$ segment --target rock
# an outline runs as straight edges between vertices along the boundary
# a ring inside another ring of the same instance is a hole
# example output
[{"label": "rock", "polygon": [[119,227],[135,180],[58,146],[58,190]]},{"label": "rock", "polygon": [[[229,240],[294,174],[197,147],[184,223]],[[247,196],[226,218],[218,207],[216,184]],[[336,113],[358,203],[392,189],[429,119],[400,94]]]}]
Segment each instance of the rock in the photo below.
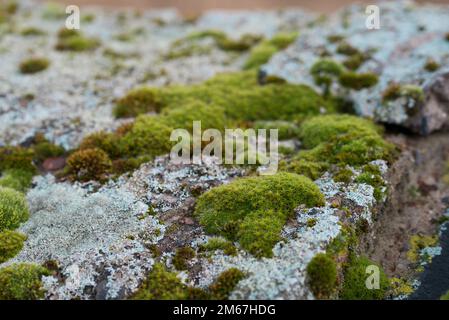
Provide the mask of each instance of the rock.
[{"label": "rock", "polygon": [[57,157],[53,158],[49,158],[44,161],[42,167],[43,165],[43,169],[48,172],[51,171],[55,171],[64,168],[66,162],[64,157]]},{"label": "rock", "polygon": [[[412,2],[383,2],[378,4],[380,11],[381,27],[377,30],[368,30],[365,25],[365,6],[359,5],[350,6],[334,16],[320,26],[311,29],[301,30],[301,35],[295,43],[285,51],[275,55],[269,63],[262,67],[261,75],[279,77],[293,83],[304,83],[319,89],[314,83],[310,71],[313,64],[323,56],[342,63],[349,57],[337,49],[344,42],[369,58],[364,61],[356,72],[373,72],[379,76],[378,84],[370,88],[350,92],[349,97],[354,103],[355,110],[359,115],[372,118],[380,122],[400,126],[417,133],[425,135],[438,130],[449,128],[449,56],[445,53],[449,52],[449,42],[444,38],[449,29],[449,8],[432,5],[417,6]],[[398,85],[401,89],[400,94],[391,99],[385,99],[385,92],[393,85]],[[334,83],[332,89],[334,93],[346,95],[347,91]],[[438,69],[426,68],[428,61],[436,61]],[[328,39],[336,35],[341,38],[340,43]]]}]

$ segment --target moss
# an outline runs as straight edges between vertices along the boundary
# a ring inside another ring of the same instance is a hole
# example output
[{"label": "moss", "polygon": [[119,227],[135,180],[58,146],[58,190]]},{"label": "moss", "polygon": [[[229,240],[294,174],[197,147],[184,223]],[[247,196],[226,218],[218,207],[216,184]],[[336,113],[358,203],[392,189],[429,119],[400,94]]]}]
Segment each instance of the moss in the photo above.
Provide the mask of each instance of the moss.
[{"label": "moss", "polygon": [[344,68],[338,63],[333,60],[329,59],[321,59],[316,62],[313,65],[310,72],[314,79],[316,85],[323,87],[324,91],[326,95],[330,92],[330,88],[333,82],[340,77],[344,70]]},{"label": "moss", "polygon": [[317,219],[315,218],[309,218],[306,223],[307,227],[312,228],[316,225],[317,221]]},{"label": "moss", "polygon": [[341,42],[337,47],[337,53],[344,55],[351,56],[361,53],[360,52],[359,50],[348,43],[346,42]]},{"label": "moss", "polygon": [[331,140],[336,137],[351,133],[359,133],[360,135],[371,134],[378,134],[382,132],[381,128],[377,126],[369,120],[354,116],[348,115],[324,115],[311,118],[303,123],[300,128],[300,137],[304,147],[309,149]]},{"label": "moss", "polygon": [[413,293],[414,292],[413,285],[408,282],[407,280],[400,278],[391,278],[390,281],[389,279],[390,283],[391,292],[394,297],[401,296],[407,296]]},{"label": "moss", "polygon": [[58,39],[64,39],[76,36],[80,36],[81,34],[78,30],[74,29],[68,29],[64,27],[60,29],[59,30],[57,34]]},{"label": "moss", "polygon": [[257,85],[257,76],[255,72],[243,72],[231,74],[220,75],[202,84],[188,87],[177,86],[160,89],[153,88],[139,89],[139,99],[134,98],[135,93],[132,92],[119,101],[114,114],[119,117],[128,116],[134,116],[142,113],[167,109],[181,108],[186,105],[192,104],[192,100],[200,101],[205,103],[219,106],[223,108],[227,117],[232,120],[246,121],[267,120],[300,120],[308,116],[319,114],[321,108],[331,110],[332,106],[309,87],[302,85],[282,84],[273,84],[261,86]]},{"label": "moss", "polygon": [[77,52],[88,51],[96,49],[100,45],[100,41],[95,38],[84,37],[82,33],[76,30],[63,28],[58,33],[58,41],[55,48],[60,51],[73,51]]},{"label": "moss", "polygon": [[353,171],[347,168],[342,168],[344,169],[340,169],[333,177],[334,181],[338,182],[342,182],[347,184],[351,182],[352,182],[354,173],[353,172]]},{"label": "moss", "polygon": [[251,50],[250,55],[246,61],[244,67],[244,69],[248,70],[249,69],[257,68],[268,62],[273,55],[279,51],[275,46],[269,43],[263,43],[256,46]]},{"label": "moss", "polygon": [[223,108],[211,104],[207,104],[201,101],[190,100],[192,101],[186,101],[182,107],[170,109],[165,109],[161,116],[161,121],[170,127],[185,129],[192,133],[193,127],[193,121],[201,121],[201,126],[202,130],[212,128],[220,130],[224,130],[226,123],[225,114]]},{"label": "moss", "polygon": [[119,136],[112,133],[109,133],[104,131],[100,131],[89,135],[84,138],[81,142],[79,148],[80,150],[91,149],[97,148],[102,150],[108,154],[111,159],[116,159],[120,157],[121,153],[119,142]]},{"label": "moss", "polygon": [[161,106],[158,100],[158,96],[159,90],[151,88],[139,88],[131,91],[117,101],[116,105],[113,111],[115,117],[120,118],[130,117],[134,117],[140,114],[151,112],[160,112]]},{"label": "moss", "polygon": [[138,300],[179,300],[187,298],[187,288],[176,275],[176,273],[168,272],[161,263],[156,263],[153,267],[147,278],[137,292],[132,298]]},{"label": "moss", "polygon": [[433,59],[428,59],[425,64],[424,67],[425,70],[429,72],[433,72],[437,71],[440,67],[440,64]]},{"label": "moss", "polygon": [[33,162],[34,153],[32,149],[15,146],[16,147],[10,146],[6,146],[4,147],[0,147],[0,172],[4,170],[11,169],[20,169],[33,172],[35,168],[32,162]]},{"label": "moss", "polygon": [[327,37],[328,42],[333,43],[338,43],[344,40],[346,38],[342,35],[338,34],[332,34]]},{"label": "moss", "polygon": [[295,123],[287,121],[277,120],[279,121],[257,121],[253,124],[253,128],[257,130],[260,129],[267,129],[265,130],[277,129],[278,131],[278,137],[280,140],[284,140],[294,138],[298,135],[298,131],[299,131],[298,127]]},{"label": "moss", "polygon": [[[257,256],[271,255],[271,248],[275,241],[279,239],[280,232],[288,217],[292,215],[294,208],[301,204],[308,206],[319,206],[324,204],[324,198],[316,185],[307,178],[293,174],[285,173],[280,173],[270,176],[253,177],[237,179],[228,184],[214,188],[205,193],[198,198],[195,213],[200,222],[209,233],[221,235],[232,241],[237,240],[241,241],[242,247]],[[260,228],[270,231],[260,237]]]},{"label": "moss", "polygon": [[233,243],[225,239],[217,237],[211,237],[213,238],[209,238],[208,242],[204,244],[201,245],[199,249],[200,252],[209,251],[222,250],[224,254],[233,256],[237,254],[237,250]]},{"label": "moss", "polygon": [[139,116],[136,121],[131,130],[124,135],[121,140],[121,144],[125,155],[134,156],[140,156],[145,155],[150,157],[154,157],[169,152],[172,146],[172,142],[170,142],[170,136],[173,129],[160,121],[157,117],[151,116]]},{"label": "moss", "polygon": [[195,256],[195,252],[192,248],[188,247],[183,247],[177,249],[172,261],[174,266],[177,270],[187,270],[188,266],[188,261],[194,258]]},{"label": "moss", "polygon": [[259,210],[261,211],[256,211],[249,214],[245,217],[238,227],[238,232],[237,237],[240,244],[244,248],[249,252],[257,257],[270,257],[273,255],[272,250],[275,244],[282,240],[280,232],[285,223],[285,219],[281,216],[283,215],[273,210]]},{"label": "moss", "polygon": [[343,61],[343,65],[348,69],[354,71],[356,70],[368,59],[366,55],[361,53],[359,53],[348,57]]},{"label": "moss", "polygon": [[58,157],[64,155],[66,150],[62,147],[54,144],[46,140],[44,140],[39,142],[33,147],[34,151],[34,159],[38,162],[42,162],[46,159],[54,157]]},{"label": "moss", "polygon": [[239,39],[231,39],[224,32],[217,30],[204,30],[202,31],[194,32],[181,39],[174,42],[168,55],[167,56],[168,59],[173,59],[200,54],[209,53],[212,48],[199,45],[198,41],[203,39],[210,38],[212,39],[217,47],[224,51],[229,51],[242,52],[248,50],[259,42],[262,38],[261,36],[250,34],[245,34]]},{"label": "moss", "polygon": [[42,287],[41,277],[49,274],[48,270],[40,266],[33,264],[14,264],[0,269],[0,300],[34,300],[43,298],[45,293]]},{"label": "moss", "polygon": [[244,34],[240,39],[236,40],[228,38],[225,38],[217,42],[219,48],[225,51],[233,51],[240,52],[248,50],[261,41],[262,37],[257,35],[249,34]]},{"label": "moss", "polygon": [[378,82],[378,76],[373,73],[360,73],[350,72],[346,72],[341,74],[339,78],[339,83],[344,87],[356,90],[360,90],[368,88],[375,86]]},{"label": "moss", "polygon": [[247,60],[244,65],[244,69],[252,69],[257,68],[264,64],[268,62],[273,55],[277,52],[284,49],[294,42],[298,35],[295,31],[291,33],[281,33],[277,34],[272,38],[268,40],[263,41],[254,47],[253,47]]},{"label": "moss", "polygon": [[288,163],[281,163],[281,169],[305,175],[313,179],[318,178],[333,165],[344,167],[347,165],[354,166],[362,166],[374,160],[381,159],[392,161],[395,154],[395,147],[381,138],[381,129],[368,120],[348,115],[325,115],[315,117],[308,120],[303,123],[300,129],[300,137],[306,150],[301,151]]},{"label": "moss", "polygon": [[67,162],[67,170],[73,179],[80,181],[100,180],[104,179],[106,174],[109,173],[112,165],[111,161],[108,155],[102,150],[97,148],[91,149],[85,149],[77,151],[68,157]]},{"label": "moss", "polygon": [[210,285],[209,289],[212,299],[217,300],[224,300],[228,299],[229,294],[234,290],[240,280],[241,280],[246,276],[243,272],[238,269],[234,268],[230,268],[220,274],[214,282]]},{"label": "moss", "polygon": [[[345,269],[344,283],[339,298],[347,300],[379,300],[385,298],[387,292],[389,288],[389,280],[380,266],[372,261],[365,257],[355,257],[351,259],[349,266]],[[367,273],[367,266],[375,266],[379,268],[379,289],[368,289],[366,286],[366,281],[370,274],[371,273]]]},{"label": "moss", "polygon": [[424,101],[425,97],[423,90],[421,87],[413,85],[406,85],[408,84],[403,85],[395,83],[391,83],[384,91],[382,97],[384,103],[389,101],[393,101],[402,97],[407,97],[405,98],[411,99],[417,102],[421,102]]},{"label": "moss", "polygon": [[3,232],[5,230],[13,230],[19,227],[19,225],[27,220],[29,216],[28,207],[24,195],[19,192],[14,190],[10,188],[0,187],[0,232]]},{"label": "moss", "polygon": [[21,30],[21,35],[24,36],[28,37],[29,36],[41,36],[46,34],[46,32],[36,27],[27,27]]},{"label": "moss", "polygon": [[[449,300],[449,292],[448,290],[445,294],[440,297],[440,300]],[[449,33],[448,35],[448,42],[449,40]]]},{"label": "moss", "polygon": [[438,241],[438,237],[436,236],[430,236],[414,235],[410,237],[409,245],[409,249],[407,253],[407,257],[411,262],[416,263],[420,261],[421,255],[421,250],[422,250],[427,247],[432,247],[437,245]]},{"label": "moss", "polygon": [[66,18],[65,7],[58,3],[53,2],[49,2],[47,3],[46,3],[42,12],[42,17],[47,20],[57,20],[64,19]]},{"label": "moss", "polygon": [[24,192],[31,186],[33,175],[34,177],[34,172],[26,170],[20,169],[9,169],[2,172],[0,179],[0,187],[5,187],[13,189],[20,192]]},{"label": "moss", "polygon": [[79,36],[73,36],[75,37],[70,37],[66,39],[62,40],[59,41],[56,46],[56,49],[60,51],[73,51],[77,52],[88,51],[96,49],[99,45],[100,44],[98,40],[94,38],[87,38]]},{"label": "moss", "polygon": [[27,237],[23,234],[13,231],[7,230],[0,233],[0,264],[3,263],[17,255],[23,248],[23,244]]},{"label": "moss", "polygon": [[42,71],[48,68],[50,64],[50,62],[47,58],[33,57],[35,58],[30,58],[25,60],[20,63],[19,69],[22,74],[34,74]]},{"label": "moss", "polygon": [[311,290],[315,297],[319,299],[326,299],[330,297],[334,292],[336,288],[337,284],[337,266],[335,262],[332,258],[325,254],[321,253],[314,256],[307,266],[307,271],[308,283]]},{"label": "moss", "polygon": [[386,185],[381,175],[380,169],[374,165],[369,164],[364,166],[361,174],[356,178],[356,182],[360,183],[364,183],[370,185],[374,188],[374,196],[378,201],[382,199],[383,195],[383,190]]}]

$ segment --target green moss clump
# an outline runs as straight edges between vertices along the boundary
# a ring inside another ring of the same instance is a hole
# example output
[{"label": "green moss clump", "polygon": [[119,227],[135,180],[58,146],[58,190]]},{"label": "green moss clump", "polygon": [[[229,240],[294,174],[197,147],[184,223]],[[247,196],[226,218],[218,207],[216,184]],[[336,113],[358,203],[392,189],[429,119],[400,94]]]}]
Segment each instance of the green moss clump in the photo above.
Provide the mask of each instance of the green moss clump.
[{"label": "green moss clump", "polygon": [[321,59],[314,63],[310,71],[314,79],[315,83],[319,86],[323,87],[325,95],[329,94],[330,88],[333,82],[340,77],[340,75],[344,72],[344,68],[338,63],[330,59]]},{"label": "green moss clump", "polygon": [[368,120],[353,116],[347,115],[326,115],[315,117],[308,120],[303,123],[300,129],[300,137],[306,150],[301,151],[288,163],[281,163],[281,168],[286,170],[305,175],[313,179],[320,177],[332,165],[337,165],[338,167],[353,166],[362,166],[374,160],[381,159],[388,161],[393,159],[396,148],[381,137],[381,129]]},{"label": "green moss clump", "polygon": [[42,71],[46,69],[47,69],[50,64],[49,60],[45,58],[35,57],[37,58],[30,58],[25,60],[20,63],[19,69],[22,74],[34,74]]},{"label": "green moss clump", "polygon": [[7,146],[3,147],[0,147],[0,172],[4,170],[11,169],[20,169],[29,171],[34,172],[35,170],[33,163],[34,151],[30,148],[26,148],[14,146]]},{"label": "green moss clump", "polygon": [[244,69],[252,69],[257,68],[264,64],[268,62],[273,55],[279,51],[284,49],[294,42],[298,35],[295,31],[291,33],[280,33],[276,35],[272,38],[268,40],[263,41],[254,47],[250,50],[250,55],[244,65]]},{"label": "green moss clump", "polygon": [[64,155],[66,150],[62,147],[54,144],[45,139],[42,139],[35,144],[33,148],[34,150],[34,159],[38,162],[42,162],[46,159],[54,157],[58,157]]},{"label": "green moss clump", "polygon": [[339,182],[348,183],[352,182],[353,177],[354,175],[353,171],[347,168],[342,168],[344,169],[340,169],[333,177],[334,181]]},{"label": "green moss clump", "polygon": [[187,264],[189,260],[195,257],[195,251],[190,247],[183,247],[177,249],[172,261],[174,266],[177,270],[187,270],[188,265]]},{"label": "green moss clump", "polygon": [[121,154],[120,144],[119,140],[120,138],[117,134],[109,133],[104,131],[100,131],[89,135],[84,138],[81,142],[79,148],[80,150],[91,149],[96,149],[94,148],[100,149],[107,153],[111,159],[115,159],[119,158]]},{"label": "green moss clump", "polygon": [[147,112],[181,108],[192,105],[192,100],[222,107],[228,119],[242,121],[273,120],[302,120],[308,116],[319,114],[321,107],[332,111],[332,105],[326,101],[310,88],[303,85],[281,84],[273,84],[261,86],[257,84],[257,73],[248,71],[232,74],[223,74],[213,78],[201,84],[188,87],[177,86],[160,89],[153,88],[139,89],[139,98],[135,100],[133,91],[116,105],[115,115],[119,117],[130,116]]},{"label": "green moss clump", "polygon": [[239,230],[237,236],[238,240],[242,247],[246,249],[249,252],[258,257],[272,257],[272,249],[276,243],[282,240],[279,232],[285,224],[285,220],[282,218],[282,214],[272,210],[261,210],[250,213],[246,216],[238,227]]},{"label": "green moss clump", "polygon": [[361,53],[360,52],[359,50],[348,43],[346,42],[341,42],[337,47],[337,53],[344,55],[351,56]]},{"label": "green moss clump", "polygon": [[151,116],[139,116],[136,121],[131,130],[122,137],[121,142],[124,154],[131,156],[139,156],[146,155],[150,157],[154,157],[169,152],[172,146],[172,142],[170,142],[170,136],[173,129],[160,121],[157,117]]},{"label": "green moss clump", "polygon": [[42,287],[41,277],[49,274],[48,270],[40,266],[32,264],[14,264],[0,269],[0,300],[34,300],[43,298],[45,293]]},{"label": "green moss clump", "polygon": [[62,28],[58,33],[58,41],[55,48],[60,51],[73,51],[77,52],[88,51],[96,49],[100,45],[100,41],[95,38],[89,38],[82,35],[82,33],[76,30]]},{"label": "green moss clump", "polygon": [[199,249],[200,252],[222,250],[224,254],[233,256],[237,254],[237,250],[233,243],[225,239],[217,237],[211,237],[208,241],[207,243],[201,245]]},{"label": "green moss clump", "polygon": [[30,171],[21,169],[9,169],[2,172],[0,179],[0,187],[5,187],[13,189],[20,192],[24,192],[30,187],[34,173]]},{"label": "green moss clump", "polygon": [[368,88],[375,86],[378,82],[378,76],[373,73],[360,73],[350,72],[346,72],[340,75],[339,80],[340,84],[344,87],[356,90],[360,90]]},{"label": "green moss clump", "polygon": [[278,131],[278,138],[281,140],[291,139],[292,138],[297,137],[299,131],[298,127],[295,123],[287,121],[277,120],[279,121],[257,121],[253,124],[253,128],[257,130],[260,129],[267,129],[265,130],[277,129]]},{"label": "green moss clump", "polygon": [[[308,179],[298,175],[286,173],[280,173],[270,176],[253,177],[237,179],[229,184],[214,188],[198,197],[195,214],[208,233],[221,235],[232,241],[237,240],[241,243],[243,248],[257,256],[270,256],[272,247],[275,241],[279,239],[280,232],[287,219],[292,215],[294,208],[301,204],[308,206],[320,206],[324,204],[324,198],[316,185]],[[269,230],[263,236],[259,232]]]},{"label": "green moss clump", "polygon": [[29,216],[28,207],[24,195],[17,191],[10,188],[0,187],[0,232],[3,232],[5,230],[13,230],[19,227],[19,225],[27,220]]},{"label": "green moss clump", "polygon": [[85,149],[77,151],[68,157],[67,162],[67,170],[73,179],[80,181],[100,180],[104,179],[105,175],[110,172],[112,165],[111,161],[108,155],[101,149],[94,148],[92,149]]},{"label": "green moss clump", "polygon": [[[449,292],[448,290],[445,294],[440,297],[440,300],[449,300]],[[448,42],[449,40],[449,34],[448,36]]]},{"label": "green moss clump", "polygon": [[[345,273],[343,287],[340,293],[340,298],[347,300],[379,300],[385,298],[387,292],[389,288],[389,280],[380,266],[372,261],[365,257],[356,257],[352,258],[348,267],[346,268]],[[366,281],[370,274],[366,272],[368,266],[375,266],[379,268],[379,289],[368,289],[366,286]]]},{"label": "green moss clump", "polygon": [[360,53],[347,57],[343,62],[343,65],[348,69],[354,71],[358,69],[368,58],[367,55]]},{"label": "green moss clump", "polygon": [[66,18],[65,7],[58,3],[50,2],[49,2],[45,4],[42,15],[43,19],[50,20],[57,20],[64,19]]},{"label": "green moss clump", "polygon": [[7,230],[0,233],[0,264],[3,263],[17,255],[23,248],[23,244],[27,237],[23,234],[13,231]]},{"label": "green moss clump", "polygon": [[116,105],[113,110],[114,116],[118,118],[133,117],[137,116],[137,115],[149,112],[160,112],[161,106],[158,100],[158,94],[159,90],[151,88],[139,88],[131,91],[117,101]]},{"label": "green moss clump", "polygon": [[207,104],[201,101],[191,100],[193,101],[187,101],[182,107],[176,108],[165,109],[161,116],[161,121],[170,127],[184,129],[192,133],[193,127],[193,121],[201,121],[201,127],[203,131],[210,128],[221,130],[224,130],[226,123],[225,114],[223,108],[211,104]]},{"label": "green moss clump", "polygon": [[337,266],[335,262],[332,258],[325,254],[321,253],[314,256],[307,266],[307,274],[309,286],[312,292],[316,298],[321,299],[326,299],[330,297],[335,291],[337,284]]},{"label": "green moss clump", "polygon": [[224,300],[228,299],[229,294],[232,292],[240,280],[241,280],[246,276],[243,272],[238,269],[234,268],[230,268],[220,274],[214,282],[210,285],[209,289],[211,296],[212,300]]},{"label": "green moss clump", "polygon": [[27,36],[25,37],[32,36],[41,36],[46,34],[46,32],[38,28],[34,27],[27,27],[23,29],[22,28],[21,35],[23,36]]},{"label": "green moss clump", "polygon": [[440,67],[440,64],[433,59],[428,59],[425,64],[424,67],[425,70],[429,72],[433,72],[437,71]]},{"label": "green moss clump", "polygon": [[194,32],[185,37],[174,42],[170,51],[167,57],[170,59],[183,57],[210,52],[211,48],[205,47],[198,44],[198,41],[203,39],[210,38],[214,41],[217,47],[224,51],[229,51],[242,52],[249,49],[261,41],[262,37],[257,35],[250,34],[246,34],[237,40],[229,38],[224,32],[217,30],[202,30],[204,31]]},{"label": "green moss clump", "polygon": [[372,121],[358,117],[349,115],[324,115],[312,118],[304,122],[300,128],[300,137],[304,147],[309,149],[317,146],[336,137],[351,133],[359,133],[360,135],[371,134],[378,134],[382,132],[381,128],[375,125]]},{"label": "green moss clump", "polygon": [[168,272],[161,263],[156,263],[153,267],[147,278],[133,297],[136,300],[178,300],[187,299],[187,288],[176,275],[176,273]]}]

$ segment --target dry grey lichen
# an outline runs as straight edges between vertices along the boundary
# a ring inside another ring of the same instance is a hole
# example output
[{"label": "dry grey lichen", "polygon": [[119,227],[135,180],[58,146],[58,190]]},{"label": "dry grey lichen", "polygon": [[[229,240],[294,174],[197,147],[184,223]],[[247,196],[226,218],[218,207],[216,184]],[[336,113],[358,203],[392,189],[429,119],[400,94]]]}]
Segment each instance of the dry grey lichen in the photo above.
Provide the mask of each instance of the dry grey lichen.
[{"label": "dry grey lichen", "polygon": [[[297,41],[285,51],[278,54],[262,69],[265,76],[277,76],[293,83],[303,83],[315,86],[310,70],[312,66],[321,56],[343,63],[348,59],[359,54],[362,60],[357,73],[372,72],[379,75],[379,83],[371,88],[350,92],[349,96],[354,102],[356,111],[360,116],[372,117],[381,122],[403,126],[422,134],[426,134],[449,127],[449,111],[448,107],[449,95],[448,81],[449,77],[449,58],[446,53],[449,49],[449,43],[444,36],[449,28],[449,10],[447,6],[425,5],[418,5],[410,1],[378,3],[381,13],[381,27],[377,30],[368,30],[365,25],[364,5],[357,5],[346,7],[321,24],[302,31]],[[383,100],[382,95],[393,84],[417,88],[423,98],[417,99],[406,91],[402,96],[390,101]],[[430,59],[436,60],[441,67],[437,70],[425,70],[425,64]],[[334,83],[333,91],[340,94],[348,94]],[[341,48],[343,44],[357,53],[346,52]]]}]

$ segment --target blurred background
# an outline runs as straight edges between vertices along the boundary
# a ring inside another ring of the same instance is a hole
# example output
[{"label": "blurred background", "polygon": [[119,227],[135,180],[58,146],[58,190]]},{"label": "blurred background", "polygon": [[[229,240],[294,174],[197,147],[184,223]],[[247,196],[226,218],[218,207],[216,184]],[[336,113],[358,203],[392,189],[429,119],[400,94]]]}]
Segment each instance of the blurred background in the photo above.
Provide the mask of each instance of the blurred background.
[{"label": "blurred background", "polygon": [[[372,4],[377,1],[361,0],[357,1],[351,0],[54,0],[51,2],[57,2],[82,6],[83,5],[94,5],[115,7],[148,8],[175,7],[184,14],[189,15],[199,14],[204,11],[210,9],[270,9],[294,7],[300,7],[318,12],[329,13],[334,11],[346,5],[353,3],[363,3]],[[417,2],[449,3],[449,0],[418,0]]]}]

